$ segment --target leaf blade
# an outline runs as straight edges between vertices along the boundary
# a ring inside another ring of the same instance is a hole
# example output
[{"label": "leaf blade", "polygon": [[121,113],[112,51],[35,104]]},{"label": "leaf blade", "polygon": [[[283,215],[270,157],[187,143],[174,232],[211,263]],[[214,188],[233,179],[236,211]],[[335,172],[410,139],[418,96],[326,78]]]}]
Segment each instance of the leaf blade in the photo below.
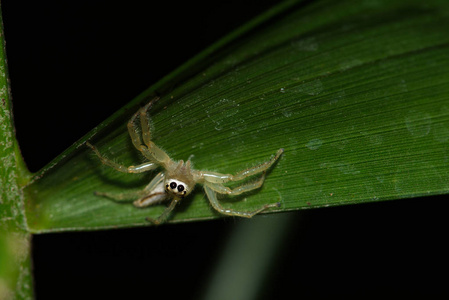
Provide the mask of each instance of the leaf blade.
[{"label": "leaf blade", "polygon": [[[231,173],[266,160],[280,148],[286,149],[284,155],[270,172],[262,190],[237,198],[242,201],[223,204],[239,210],[252,210],[264,204],[281,201],[283,210],[340,205],[445,193],[449,190],[446,156],[449,132],[448,81],[449,66],[446,54],[449,42],[441,24],[448,24],[447,4],[437,1],[425,6],[417,2],[385,2],[376,7],[348,2],[331,3],[321,1],[283,13],[282,17],[231,43],[214,54],[214,62],[205,64],[203,70],[168,92],[167,83],[172,79],[188,77],[177,73],[155,87],[163,92],[161,99],[151,112],[154,130],[153,140],[175,159],[187,159],[192,155],[196,168]],[[163,207],[139,209],[93,196],[95,190],[120,191],[140,188],[151,177],[121,174],[101,165],[83,144],[83,139],[39,179],[27,188],[29,225],[35,232],[74,229],[91,229],[143,225],[145,216],[155,217],[162,212]],[[151,98],[154,88],[145,92],[89,135],[98,134],[93,140],[104,154],[125,164],[134,164],[141,159],[133,148],[124,125],[141,100]],[[199,186],[196,193],[178,208],[172,218],[175,222],[219,217],[210,207]],[[194,61],[210,61],[211,52],[206,51]]]},{"label": "leaf blade", "polygon": [[30,238],[25,218],[24,201],[21,185],[26,184],[31,177],[22,158],[15,135],[13,123],[11,99],[3,29],[2,14],[0,8],[0,161],[1,165],[0,170],[0,299],[29,299],[33,298],[31,271]]}]

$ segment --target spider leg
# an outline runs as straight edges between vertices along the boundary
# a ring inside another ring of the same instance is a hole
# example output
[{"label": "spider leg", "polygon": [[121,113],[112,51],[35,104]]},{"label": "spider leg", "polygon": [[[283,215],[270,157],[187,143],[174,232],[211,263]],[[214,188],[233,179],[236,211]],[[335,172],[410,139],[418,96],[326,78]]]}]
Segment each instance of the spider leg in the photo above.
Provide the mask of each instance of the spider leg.
[{"label": "spider leg", "polygon": [[167,153],[166,153],[152,142],[150,142],[150,147],[146,147],[142,145],[139,150],[144,154],[144,156],[150,160],[156,160],[158,164],[162,165],[165,169],[173,162]]},{"label": "spider leg", "polygon": [[[159,191],[156,191],[157,185],[161,183],[165,175],[161,172],[153,178],[153,179],[143,190],[120,193],[100,192],[94,192],[95,195],[99,196],[103,196],[111,199],[117,202],[130,202],[135,200],[137,197],[143,197],[134,202],[147,200],[141,205],[133,205],[141,207],[153,204],[145,204],[149,201],[147,199],[154,194],[158,194]],[[165,199],[159,200],[161,201]]]},{"label": "spider leg", "polygon": [[217,183],[206,183],[206,185],[214,191],[220,194],[237,195],[256,189],[261,187],[264,181],[265,177],[265,172],[263,172],[262,176],[256,181],[236,187],[232,189],[221,184]]},{"label": "spider leg", "polygon": [[213,183],[225,183],[231,181],[239,181],[258,173],[264,172],[272,166],[276,161],[280,157],[284,150],[283,147],[277,151],[276,155],[271,158],[270,160],[263,163],[259,165],[243,170],[239,172],[234,175],[230,174],[223,174],[215,172],[200,171],[198,176],[203,178],[206,182]]},{"label": "spider leg", "polygon": [[138,197],[142,196],[145,193],[142,191],[136,191],[120,193],[99,192],[98,192],[96,191],[93,193],[97,196],[101,196],[109,198],[117,202],[129,202],[133,201]]},{"label": "spider leg", "polygon": [[171,161],[170,157],[161,149],[157,146],[151,140],[151,131],[150,126],[149,117],[147,113],[152,106],[154,102],[155,102],[160,98],[155,98],[142,108],[139,110],[141,127],[142,131],[142,135],[143,141],[147,148],[141,146],[139,149],[147,158],[151,160],[155,160],[165,166]]},{"label": "spider leg", "polygon": [[209,185],[204,185],[204,188],[211,204],[215,210],[222,214],[232,216],[236,216],[241,217],[250,218],[262,211],[268,208],[273,207],[279,207],[279,204],[269,204],[265,205],[260,208],[253,211],[238,211],[222,207],[217,198],[216,194],[213,189],[208,186]]},{"label": "spider leg", "polygon": [[139,110],[141,127],[142,131],[142,135],[145,146],[146,144],[149,148],[150,147],[149,145],[151,141],[151,133],[149,121],[149,118],[147,114],[148,110],[152,107],[153,103],[157,101],[159,98],[157,97],[151,101],[144,107]]},{"label": "spider leg", "polygon": [[159,172],[161,173],[158,173],[144,189],[145,192],[151,191],[155,190],[160,183],[164,180],[165,175],[163,172]]},{"label": "spider leg", "polygon": [[[133,144],[139,151],[142,144],[142,141],[139,133],[135,126],[135,122],[138,116],[146,115],[146,112],[153,104],[155,102],[160,98],[156,97],[152,100],[142,108],[137,111],[131,118],[128,122],[127,125],[128,131],[132,141]],[[144,130],[146,129],[142,128],[142,134],[143,136],[147,134],[149,135],[149,130]],[[148,133],[144,133],[144,131],[148,131]]]},{"label": "spider leg", "polygon": [[173,199],[171,203],[157,219],[152,219],[154,218],[147,217],[146,220],[156,225],[158,225],[164,222],[168,219],[169,215],[173,210],[178,202],[178,200],[177,199]]},{"label": "spider leg", "polygon": [[129,135],[135,148],[139,150],[142,143],[141,138],[138,131],[135,126],[135,121],[137,117],[139,114],[140,110],[134,114],[128,122],[127,125]]},{"label": "spider leg", "polygon": [[118,171],[126,173],[140,173],[152,170],[158,167],[158,165],[154,163],[150,162],[148,162],[134,166],[131,166],[127,167],[108,159],[101,154],[97,148],[88,142],[86,142],[86,145],[92,149],[99,158],[102,163],[115,169]]},{"label": "spider leg", "polygon": [[[147,112],[152,106],[160,97],[156,97],[143,107],[136,112],[128,122],[127,126],[130,137],[134,146],[137,150],[141,151],[144,156],[151,161],[156,162],[166,167],[171,161],[170,157],[161,149],[157,146],[151,140],[151,132]],[[142,142],[139,131],[136,126],[136,119],[139,117],[140,120],[141,132],[144,144]]]},{"label": "spider leg", "polygon": [[139,207],[144,207],[152,205],[163,201],[167,199],[167,194],[164,189],[163,182],[165,175],[163,171],[155,176],[149,184],[143,190],[141,195],[142,197],[134,201],[134,206]]}]

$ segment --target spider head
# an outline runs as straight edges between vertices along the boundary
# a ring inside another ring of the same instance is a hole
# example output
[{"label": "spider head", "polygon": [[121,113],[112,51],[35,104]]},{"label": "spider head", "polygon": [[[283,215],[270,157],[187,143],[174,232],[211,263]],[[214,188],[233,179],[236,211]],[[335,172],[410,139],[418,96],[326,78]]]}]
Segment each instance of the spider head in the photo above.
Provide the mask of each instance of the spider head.
[{"label": "spider head", "polygon": [[191,191],[192,190],[191,186],[179,180],[171,178],[167,178],[165,182],[165,189],[168,193],[174,197],[179,198],[183,198],[188,195]]}]

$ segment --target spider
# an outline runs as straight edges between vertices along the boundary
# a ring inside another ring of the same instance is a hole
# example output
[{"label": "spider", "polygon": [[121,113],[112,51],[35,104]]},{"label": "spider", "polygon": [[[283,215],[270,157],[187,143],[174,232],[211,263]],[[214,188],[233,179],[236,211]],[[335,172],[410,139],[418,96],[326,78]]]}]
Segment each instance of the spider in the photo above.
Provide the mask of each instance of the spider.
[{"label": "spider", "polygon": [[[250,218],[256,214],[270,207],[279,207],[281,203],[267,204],[253,211],[238,211],[222,207],[217,198],[217,194],[238,195],[261,187],[264,181],[266,170],[272,166],[285,150],[281,149],[269,160],[259,165],[243,170],[233,175],[192,169],[190,160],[185,161],[176,161],[151,141],[150,121],[147,112],[158,99],[158,96],[136,112],[128,122],[127,127],[134,147],[142,153],[148,161],[139,165],[127,167],[110,160],[101,154],[97,148],[88,142],[85,144],[95,152],[102,163],[124,173],[143,173],[161,167],[163,170],[155,176],[143,190],[129,193],[121,193],[95,192],[96,195],[103,196],[118,201],[129,201],[130,197],[139,198],[133,202],[134,206],[142,208],[167,200],[172,200],[162,214],[156,220],[148,217],[145,219],[155,224],[160,224],[167,220],[171,212],[180,201],[191,193],[196,184],[202,184],[212,207],[222,214],[226,215]],[[224,183],[243,180],[258,173],[262,173],[259,179],[251,183],[247,183],[232,189],[223,185]],[[141,135],[136,125],[137,119],[140,119]]]}]

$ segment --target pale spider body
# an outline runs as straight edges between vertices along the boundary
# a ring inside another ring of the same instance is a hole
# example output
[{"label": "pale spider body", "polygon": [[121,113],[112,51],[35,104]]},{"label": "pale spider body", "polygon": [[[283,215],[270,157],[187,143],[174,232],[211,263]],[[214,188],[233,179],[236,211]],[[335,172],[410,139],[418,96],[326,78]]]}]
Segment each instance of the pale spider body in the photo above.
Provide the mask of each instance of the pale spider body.
[{"label": "pale spider body", "polygon": [[[166,220],[171,212],[180,201],[192,192],[196,184],[202,184],[212,206],[219,212],[226,215],[245,217],[249,218],[270,207],[279,207],[280,203],[267,204],[253,211],[238,211],[221,207],[216,194],[238,195],[261,187],[265,178],[265,173],[283,153],[283,149],[279,149],[276,154],[270,160],[258,165],[239,172],[234,175],[214,172],[196,170],[192,168],[190,160],[186,162],[173,160],[161,149],[152,142],[149,122],[148,111],[158,98],[155,98],[142,108],[138,110],[128,122],[128,131],[133,144],[149,161],[139,165],[126,167],[108,159],[101,154],[96,147],[87,142],[86,144],[95,152],[103,164],[107,165],[121,172],[130,173],[139,173],[149,171],[160,167],[164,170],[156,175],[142,191],[123,193],[94,193],[98,195],[107,197],[117,201],[129,201],[129,197],[138,198],[132,203],[137,207],[146,207],[167,200],[171,200],[170,204],[158,219],[146,219],[158,225]],[[259,173],[263,174],[254,182],[244,184],[232,189],[222,184],[233,181],[240,181]],[[140,121],[140,133],[136,125],[138,117]]]}]

